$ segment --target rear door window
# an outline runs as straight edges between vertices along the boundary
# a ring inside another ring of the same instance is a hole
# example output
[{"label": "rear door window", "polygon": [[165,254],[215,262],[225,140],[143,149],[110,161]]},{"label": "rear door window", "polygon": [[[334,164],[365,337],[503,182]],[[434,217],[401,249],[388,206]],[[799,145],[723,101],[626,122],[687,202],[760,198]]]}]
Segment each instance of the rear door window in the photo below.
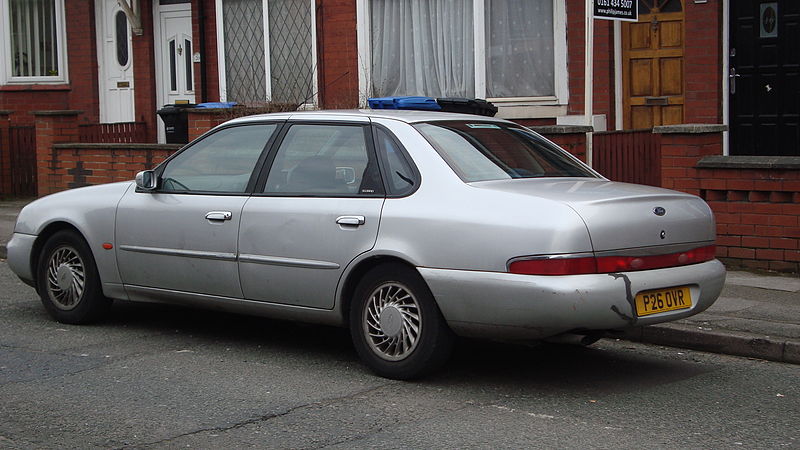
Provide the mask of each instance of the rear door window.
[{"label": "rear door window", "polygon": [[369,195],[384,194],[378,166],[372,147],[369,143],[367,127],[359,125],[319,124],[293,124],[288,130],[279,147],[269,171],[263,193],[271,194],[337,196]]}]

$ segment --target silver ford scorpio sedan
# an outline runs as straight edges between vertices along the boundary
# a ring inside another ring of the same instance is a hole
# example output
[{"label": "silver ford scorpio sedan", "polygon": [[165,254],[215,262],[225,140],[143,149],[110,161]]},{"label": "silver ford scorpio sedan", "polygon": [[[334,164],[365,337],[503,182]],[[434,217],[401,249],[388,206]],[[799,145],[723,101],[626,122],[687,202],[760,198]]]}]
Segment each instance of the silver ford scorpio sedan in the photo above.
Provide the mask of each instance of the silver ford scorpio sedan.
[{"label": "silver ford scorpio sedan", "polygon": [[608,331],[675,320],[701,312],[715,301],[724,285],[725,269],[714,257],[715,223],[709,207],[696,196],[652,187],[611,182],[539,134],[509,121],[470,115],[413,111],[321,111],[261,115],[232,120],[210,131],[150,171],[139,172],[135,181],[79,188],[44,197],[23,208],[8,246],[8,264],[21,279],[36,288],[47,311],[59,322],[76,324],[99,320],[115,300],[167,302],[291,320],[349,326],[357,353],[371,369],[382,376],[404,379],[420,376],[444,364],[457,336],[526,341],[579,334],[587,344]]}]

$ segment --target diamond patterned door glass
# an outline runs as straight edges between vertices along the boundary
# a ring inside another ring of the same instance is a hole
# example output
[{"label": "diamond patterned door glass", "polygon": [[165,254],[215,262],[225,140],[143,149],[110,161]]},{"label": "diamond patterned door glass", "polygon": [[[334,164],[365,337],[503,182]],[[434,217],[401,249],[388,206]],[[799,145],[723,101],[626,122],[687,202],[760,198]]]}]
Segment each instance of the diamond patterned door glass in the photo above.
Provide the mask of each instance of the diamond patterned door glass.
[{"label": "diamond patterned door glass", "polygon": [[313,73],[312,24],[312,4],[310,0],[269,0],[268,4],[271,94],[274,102],[301,104],[310,100],[314,92]]},{"label": "diamond patterned door glass", "polygon": [[263,17],[263,8],[261,0],[224,0],[222,4],[227,95],[227,100],[242,103],[253,103],[264,102],[266,98],[265,82],[266,78],[265,69]]}]

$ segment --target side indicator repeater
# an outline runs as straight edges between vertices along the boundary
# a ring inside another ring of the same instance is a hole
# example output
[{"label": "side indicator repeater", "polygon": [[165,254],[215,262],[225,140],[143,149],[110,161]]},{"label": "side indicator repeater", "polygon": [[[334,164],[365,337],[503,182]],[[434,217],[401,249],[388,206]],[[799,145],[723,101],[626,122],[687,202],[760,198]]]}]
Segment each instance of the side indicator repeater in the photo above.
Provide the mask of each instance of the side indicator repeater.
[{"label": "side indicator repeater", "polygon": [[103,249],[109,250],[113,249],[113,244],[107,242],[102,244]]}]

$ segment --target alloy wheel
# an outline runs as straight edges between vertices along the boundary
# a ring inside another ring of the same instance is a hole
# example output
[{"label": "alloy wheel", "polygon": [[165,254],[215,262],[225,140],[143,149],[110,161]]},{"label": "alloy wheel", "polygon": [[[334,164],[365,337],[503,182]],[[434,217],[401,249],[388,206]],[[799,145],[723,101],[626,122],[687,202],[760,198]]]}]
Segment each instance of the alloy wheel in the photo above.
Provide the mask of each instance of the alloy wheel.
[{"label": "alloy wheel", "polygon": [[79,304],[83,296],[86,280],[86,270],[83,262],[77,251],[69,246],[62,246],[54,250],[49,260],[47,268],[47,292],[56,307],[63,310],[72,310]]},{"label": "alloy wheel", "polygon": [[411,354],[417,346],[422,330],[422,317],[419,305],[411,290],[401,283],[395,282],[385,282],[374,289],[368,300],[364,309],[362,322],[369,346],[380,358],[390,361],[399,361]]}]

